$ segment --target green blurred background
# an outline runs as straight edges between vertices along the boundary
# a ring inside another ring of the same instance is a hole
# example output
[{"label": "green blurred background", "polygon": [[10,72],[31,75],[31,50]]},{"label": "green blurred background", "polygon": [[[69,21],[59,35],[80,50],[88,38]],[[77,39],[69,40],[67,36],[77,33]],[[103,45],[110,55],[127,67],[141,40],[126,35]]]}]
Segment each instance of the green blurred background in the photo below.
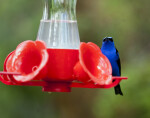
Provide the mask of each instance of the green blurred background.
[{"label": "green blurred background", "polygon": [[[40,87],[29,87],[7,86],[0,82],[0,118],[49,118],[150,118],[150,61],[150,57],[149,53],[150,47],[150,13],[149,0],[78,0],[77,9],[77,16],[80,35],[81,40],[86,42],[91,41],[101,46],[102,40],[105,36],[112,36],[120,53],[122,64],[122,76],[128,76],[129,80],[121,82],[122,89],[124,93],[123,97],[119,96],[115,96],[113,88],[105,90],[101,89],[73,89],[71,93],[43,93]],[[11,51],[15,49],[18,44],[25,40],[35,40],[38,31],[40,20],[42,16],[43,8],[41,0],[0,0],[0,69],[3,70],[3,63],[5,58]]]}]

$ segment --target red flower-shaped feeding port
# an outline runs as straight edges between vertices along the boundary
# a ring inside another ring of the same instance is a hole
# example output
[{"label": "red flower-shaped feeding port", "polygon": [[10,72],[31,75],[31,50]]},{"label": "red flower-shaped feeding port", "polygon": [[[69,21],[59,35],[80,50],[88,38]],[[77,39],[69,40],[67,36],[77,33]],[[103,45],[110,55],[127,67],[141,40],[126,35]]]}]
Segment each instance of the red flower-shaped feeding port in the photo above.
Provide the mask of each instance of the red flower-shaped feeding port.
[{"label": "red flower-shaped feeding port", "polygon": [[70,92],[72,87],[89,88],[110,88],[115,86],[123,79],[128,79],[125,77],[112,77],[112,70],[111,65],[109,61],[101,52],[100,48],[95,44],[90,42],[91,43],[82,43],[80,44],[80,48],[79,50],[71,49],[47,49],[45,43],[41,41],[25,41],[20,44],[16,49],[16,50],[9,54],[6,59],[4,65],[4,72],[1,72],[0,80],[5,84],[10,85],[33,86],[43,86],[43,91],[52,92]]}]

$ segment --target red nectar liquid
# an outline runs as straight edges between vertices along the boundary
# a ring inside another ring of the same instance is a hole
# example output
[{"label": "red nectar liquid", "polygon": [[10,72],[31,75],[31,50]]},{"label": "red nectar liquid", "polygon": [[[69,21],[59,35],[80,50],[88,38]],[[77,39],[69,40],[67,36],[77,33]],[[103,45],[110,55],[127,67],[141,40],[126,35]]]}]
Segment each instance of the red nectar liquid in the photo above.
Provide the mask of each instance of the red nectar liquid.
[{"label": "red nectar liquid", "polygon": [[51,48],[47,49],[47,50],[49,54],[48,68],[48,78],[45,80],[52,81],[72,81],[73,79],[73,69],[76,63],[78,62],[79,58],[79,50],[75,49],[49,49]]}]

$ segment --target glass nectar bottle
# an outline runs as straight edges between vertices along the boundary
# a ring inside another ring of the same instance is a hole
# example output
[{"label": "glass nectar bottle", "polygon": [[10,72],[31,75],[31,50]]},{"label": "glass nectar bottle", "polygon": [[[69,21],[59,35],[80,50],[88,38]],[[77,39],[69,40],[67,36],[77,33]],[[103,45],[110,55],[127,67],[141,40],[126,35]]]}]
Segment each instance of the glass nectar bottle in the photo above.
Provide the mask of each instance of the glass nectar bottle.
[{"label": "glass nectar bottle", "polygon": [[77,0],[44,0],[45,5],[44,6],[43,17],[40,23],[40,25],[38,33],[37,40],[41,40],[45,42],[48,48],[67,49],[79,49],[80,41],[78,29],[76,17],[76,6]]}]

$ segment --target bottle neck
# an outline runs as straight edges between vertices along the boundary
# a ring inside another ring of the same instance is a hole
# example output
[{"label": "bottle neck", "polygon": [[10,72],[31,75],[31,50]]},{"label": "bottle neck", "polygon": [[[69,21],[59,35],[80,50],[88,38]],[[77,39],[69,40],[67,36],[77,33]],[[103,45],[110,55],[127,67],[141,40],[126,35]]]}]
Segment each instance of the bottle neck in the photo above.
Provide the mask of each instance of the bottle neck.
[{"label": "bottle neck", "polygon": [[66,21],[70,20],[68,21],[72,20],[70,21],[76,21],[76,6],[77,0],[44,0],[45,5],[44,8],[43,16],[42,20],[52,20],[56,21],[56,20]]}]

